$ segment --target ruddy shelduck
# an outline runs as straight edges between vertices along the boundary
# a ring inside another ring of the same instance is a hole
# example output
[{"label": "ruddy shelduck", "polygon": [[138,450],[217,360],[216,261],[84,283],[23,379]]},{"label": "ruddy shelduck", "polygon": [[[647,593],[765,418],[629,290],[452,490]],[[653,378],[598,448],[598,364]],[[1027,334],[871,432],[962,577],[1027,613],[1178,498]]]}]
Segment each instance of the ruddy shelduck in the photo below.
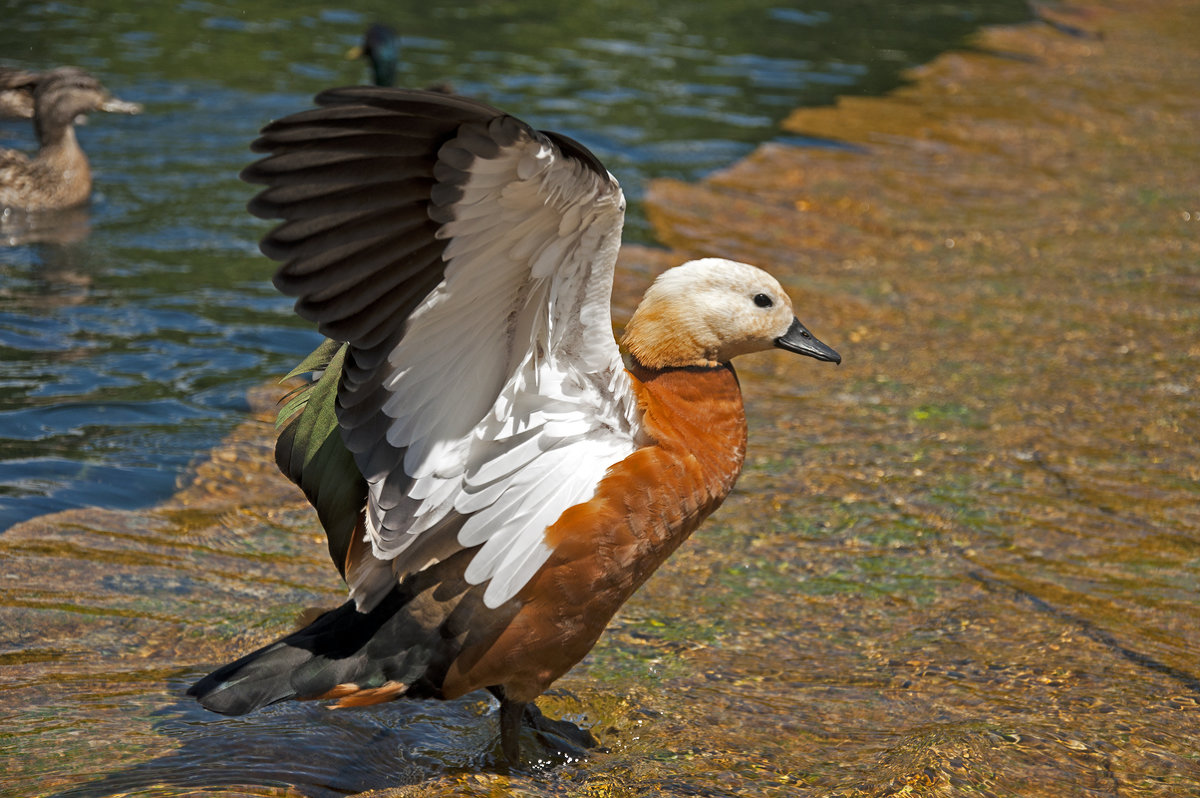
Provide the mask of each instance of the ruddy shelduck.
[{"label": "ruddy shelduck", "polygon": [[261,242],[264,253],[283,262],[273,282],[329,340],[292,372],[317,374],[280,412],[276,460],[314,505],[351,599],[304,628],[213,672],[190,689],[208,709],[235,715],[285,699],[326,699],[350,707],[406,697],[451,699],[485,687],[499,699],[501,753],[516,763],[522,723],[563,734],[563,726],[540,715],[533,700],[586,655],[620,606],[728,495],[743,465],[747,425],[732,357],[774,347],[836,363],[841,357],[802,326],[778,281],[754,266],[712,257],[669,269],[652,284],[624,331],[627,366],[612,333],[609,300],[626,204],[618,183],[586,148],[565,136],[539,131],[492,107],[463,97],[360,86],[319,94],[317,108],[268,124],[254,149],[270,154],[246,169],[243,178],[267,186],[249,205],[255,215],[285,220]]}]

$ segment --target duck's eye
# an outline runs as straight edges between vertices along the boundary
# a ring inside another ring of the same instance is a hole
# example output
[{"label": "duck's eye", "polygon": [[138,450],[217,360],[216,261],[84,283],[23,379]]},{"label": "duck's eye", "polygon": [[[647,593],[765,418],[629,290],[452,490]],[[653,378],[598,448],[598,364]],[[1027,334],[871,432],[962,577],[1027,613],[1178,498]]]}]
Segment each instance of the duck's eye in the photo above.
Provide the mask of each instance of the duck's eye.
[{"label": "duck's eye", "polygon": [[773,304],[773,300],[768,295],[760,293],[754,296],[753,300],[756,305],[761,308],[770,308]]}]

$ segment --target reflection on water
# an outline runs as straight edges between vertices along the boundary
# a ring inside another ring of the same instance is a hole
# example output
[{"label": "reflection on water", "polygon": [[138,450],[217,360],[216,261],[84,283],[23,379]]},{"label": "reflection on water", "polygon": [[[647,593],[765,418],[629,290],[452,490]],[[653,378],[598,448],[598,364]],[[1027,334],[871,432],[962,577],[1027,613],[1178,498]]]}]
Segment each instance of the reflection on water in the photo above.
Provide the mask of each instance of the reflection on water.
[{"label": "reflection on water", "polygon": [[91,229],[91,209],[87,205],[62,210],[29,214],[18,209],[6,208],[0,211],[0,247],[21,247],[42,243],[55,245],[49,255],[50,267],[54,279],[69,283],[73,279],[81,280],[85,278],[71,276],[70,271],[54,263],[70,251],[71,245],[78,244],[86,239]]}]

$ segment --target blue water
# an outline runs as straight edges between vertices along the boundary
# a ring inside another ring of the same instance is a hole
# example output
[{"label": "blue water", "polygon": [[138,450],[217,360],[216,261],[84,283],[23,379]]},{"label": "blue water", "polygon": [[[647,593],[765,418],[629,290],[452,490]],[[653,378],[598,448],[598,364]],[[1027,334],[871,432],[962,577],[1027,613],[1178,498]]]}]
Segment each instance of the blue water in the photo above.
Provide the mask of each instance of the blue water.
[{"label": "blue water", "polygon": [[[898,86],[904,69],[958,45],[980,24],[1024,19],[1025,2],[812,2],[799,9],[775,3],[607,2],[564,8],[554,3],[367,3],[350,12],[301,1],[236,5],[194,0],[132,13],[125,4],[100,0],[85,5],[16,3],[0,9],[0,63],[36,68],[75,63],[96,73],[118,96],[146,105],[140,117],[94,115],[78,133],[95,171],[95,194],[88,209],[42,221],[32,234],[21,220],[0,223],[0,530],[36,515],[73,507],[130,508],[168,496],[190,464],[242,418],[246,390],[286,371],[318,341],[269,285],[272,264],[257,254],[256,242],[267,226],[243,210],[253,190],[236,180],[257,130],[269,119],[304,108],[322,88],[366,81],[365,66],[342,57],[370,21],[387,20],[400,31],[403,53],[398,83],[415,87],[446,80],[543,128],[561,131],[586,143],[619,178],[632,202],[625,240],[654,244],[638,203],[649,179],[666,176],[693,180],[775,138],[805,147],[831,144],[781,135],[777,123],[794,107],[831,103],[841,94],[876,94]],[[33,148],[29,123],[0,119],[0,147]]]}]

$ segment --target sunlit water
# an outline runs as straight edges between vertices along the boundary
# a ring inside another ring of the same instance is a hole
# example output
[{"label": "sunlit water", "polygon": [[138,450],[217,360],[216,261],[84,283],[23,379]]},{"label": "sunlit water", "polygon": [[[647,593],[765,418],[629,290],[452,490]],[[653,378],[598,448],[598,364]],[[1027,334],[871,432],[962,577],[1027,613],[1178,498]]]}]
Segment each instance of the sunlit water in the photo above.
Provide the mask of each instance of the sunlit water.
[{"label": "sunlit water", "polygon": [[[874,94],[896,86],[902,70],[962,41],[979,24],[1020,19],[1028,12],[1018,0],[959,3],[810,3],[802,10],[764,1],[729,5],[682,2],[577,4],[366,4],[351,12],[304,1],[228,5],[189,1],[153,12],[131,12],[116,4],[7,4],[0,27],[0,61],[32,68],[76,63],[98,74],[119,96],[145,104],[140,117],[94,117],[79,133],[96,175],[91,208],[35,223],[8,218],[0,232],[0,300],[0,531],[25,518],[70,507],[138,508],[169,494],[188,465],[241,417],[246,389],[290,368],[317,340],[268,285],[272,266],[255,251],[264,226],[243,211],[251,190],[235,177],[251,157],[247,146],[265,121],[304,108],[322,88],[363,81],[366,67],[342,57],[370,20],[387,20],[400,32],[403,51],[398,82],[414,87],[440,81],[582,141],[616,174],[633,202],[625,239],[654,243],[639,204],[646,180],[665,175],[691,179],[731,162],[761,141],[782,137],[777,123],[792,107],[828,103],[841,94]],[[0,146],[33,147],[28,122],[0,120]]]}]

